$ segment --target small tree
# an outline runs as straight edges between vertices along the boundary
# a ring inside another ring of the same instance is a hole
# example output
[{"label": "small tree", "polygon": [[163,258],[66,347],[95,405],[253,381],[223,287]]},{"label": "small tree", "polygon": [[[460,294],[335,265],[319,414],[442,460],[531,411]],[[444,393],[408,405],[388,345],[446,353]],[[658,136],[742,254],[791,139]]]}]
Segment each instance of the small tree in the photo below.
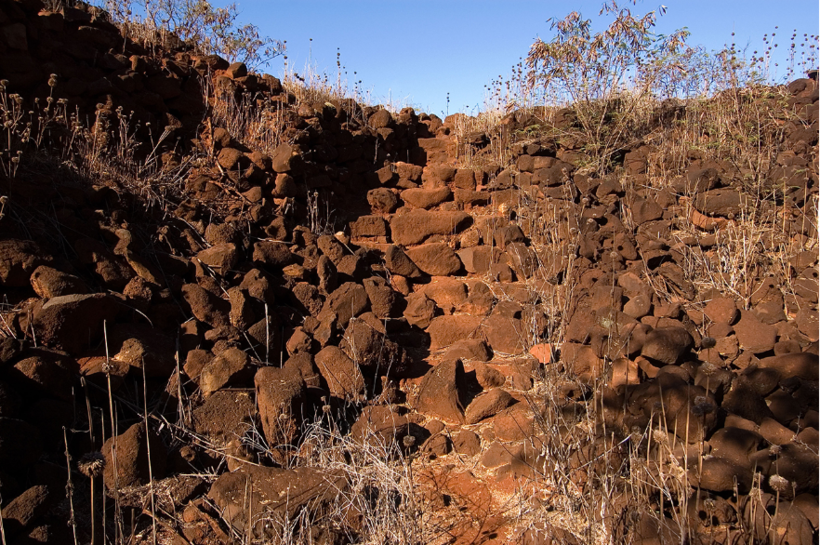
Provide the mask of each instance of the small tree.
[{"label": "small tree", "polygon": [[686,39],[689,33],[685,28],[668,35],[654,33],[657,15],[654,10],[640,17],[611,0],[603,5],[600,15],[609,15],[615,18],[604,31],[592,34],[592,21],[573,11],[562,20],[550,19],[551,29],[556,35],[548,42],[538,39],[531,47],[526,60],[530,88],[539,90],[545,103],[550,106],[573,105],[584,136],[588,142],[587,151],[601,171],[605,170],[611,156],[624,144],[639,122],[639,109],[654,93],[655,89],[676,89],[678,81],[685,77],[685,69],[675,61],[687,52]]},{"label": "small tree", "polygon": [[253,70],[285,52],[285,44],[280,41],[261,35],[258,26],[251,24],[239,25],[237,21],[239,16],[237,4],[232,3],[223,8],[215,7],[206,0],[105,0],[105,7],[116,23],[128,25],[138,24],[156,32],[163,38],[173,34],[202,54],[218,54],[231,62],[242,61]]}]

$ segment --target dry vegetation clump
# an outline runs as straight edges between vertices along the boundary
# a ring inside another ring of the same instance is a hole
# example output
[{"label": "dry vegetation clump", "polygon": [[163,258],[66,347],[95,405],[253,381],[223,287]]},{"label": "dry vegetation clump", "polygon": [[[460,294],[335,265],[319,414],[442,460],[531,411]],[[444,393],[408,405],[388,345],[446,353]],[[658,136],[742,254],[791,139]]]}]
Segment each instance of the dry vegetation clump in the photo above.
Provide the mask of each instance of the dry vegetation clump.
[{"label": "dry vegetation clump", "polygon": [[[146,543],[797,543],[817,541],[818,393],[817,72],[782,86],[766,81],[769,51],[745,61],[733,45],[715,54],[688,46],[685,31],[658,38],[654,12],[640,17],[610,1],[603,10],[614,22],[599,34],[577,13],[553,22],[554,39],[536,42],[509,82],[497,82],[496,104],[478,115],[435,116],[362,103],[359,81],[349,90],[339,60],[336,78],[288,70],[283,80],[251,70],[285,47],[236,22],[236,7],[214,8],[206,2],[117,3],[107,13],[91,6],[0,2],[16,22],[0,22],[2,44],[15,37],[13,25],[48,20],[38,36],[24,37],[34,63],[58,67],[44,83],[38,70],[5,68],[24,54],[16,47],[0,63],[0,205],[0,482],[3,542]],[[795,52],[793,76],[817,63],[814,43],[803,60]],[[40,41],[69,42],[83,44],[68,54],[44,49]]]}]

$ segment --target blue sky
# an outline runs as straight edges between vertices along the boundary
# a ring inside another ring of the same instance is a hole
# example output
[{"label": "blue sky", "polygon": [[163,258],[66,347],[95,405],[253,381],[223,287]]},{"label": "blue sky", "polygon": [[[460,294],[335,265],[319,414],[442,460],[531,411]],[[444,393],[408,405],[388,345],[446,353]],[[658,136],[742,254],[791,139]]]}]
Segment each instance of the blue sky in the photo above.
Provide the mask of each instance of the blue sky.
[{"label": "blue sky", "polygon": [[[514,0],[502,1],[474,0],[420,0],[416,1],[384,0],[237,0],[241,21],[255,23],[264,34],[287,42],[289,67],[302,74],[308,64],[336,81],[337,50],[345,72],[341,75],[351,88],[360,80],[372,103],[388,103],[398,106],[409,105],[418,110],[440,115],[460,111],[475,113],[484,106],[486,86],[499,76],[508,77],[512,66],[528,53],[529,47],[537,37],[549,40],[549,17],[562,18],[574,9],[596,22],[602,2],[584,0],[579,2]],[[685,26],[692,32],[688,42],[716,49],[732,41],[732,31],[739,46],[750,45],[749,51],[761,47],[763,35],[774,31],[781,51],[788,46],[792,32],[818,34],[818,0],[756,1],[718,0],[662,0],[668,11],[658,19],[657,32],[666,33]],[[636,6],[629,5],[635,15],[657,10],[662,3],[655,0],[638,0]],[[280,56],[262,70],[281,77],[285,63]],[[225,5],[224,1],[216,0],[213,5]]]}]

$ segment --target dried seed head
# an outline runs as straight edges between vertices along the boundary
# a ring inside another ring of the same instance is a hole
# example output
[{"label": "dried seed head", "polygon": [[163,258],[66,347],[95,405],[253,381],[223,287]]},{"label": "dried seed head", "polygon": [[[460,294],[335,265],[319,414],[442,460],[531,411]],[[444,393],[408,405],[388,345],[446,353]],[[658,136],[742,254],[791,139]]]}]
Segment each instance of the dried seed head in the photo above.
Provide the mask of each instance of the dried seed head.
[{"label": "dried seed head", "polygon": [[779,445],[771,445],[769,448],[769,456],[771,457],[775,457],[781,454],[783,448]]},{"label": "dried seed head", "polygon": [[769,484],[771,488],[777,492],[781,493],[785,493],[791,490],[791,484],[789,480],[776,474],[769,477]]},{"label": "dried seed head", "polygon": [[402,438],[402,443],[405,448],[411,448],[414,444],[415,446],[416,439],[413,435],[407,435]]},{"label": "dried seed head", "polygon": [[86,477],[93,478],[99,477],[103,473],[106,463],[105,458],[102,453],[96,451],[84,454],[78,462],[78,470],[86,476]]},{"label": "dried seed head", "polygon": [[714,499],[712,498],[706,498],[703,502],[704,508],[710,513],[714,511],[716,507],[716,503]]},{"label": "dried seed head", "polygon": [[322,406],[322,411],[326,414],[330,413],[331,409],[330,405],[325,404],[325,405]]}]

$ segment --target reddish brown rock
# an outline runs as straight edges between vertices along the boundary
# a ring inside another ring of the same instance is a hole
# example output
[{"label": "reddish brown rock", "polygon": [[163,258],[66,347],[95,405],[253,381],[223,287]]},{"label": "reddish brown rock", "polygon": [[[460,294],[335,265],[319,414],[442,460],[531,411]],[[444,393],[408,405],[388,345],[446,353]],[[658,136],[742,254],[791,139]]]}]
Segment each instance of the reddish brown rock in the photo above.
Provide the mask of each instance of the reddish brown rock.
[{"label": "reddish brown rock", "polygon": [[[478,361],[473,364],[476,379],[484,390],[490,390],[504,385],[506,378],[503,374],[496,369],[482,362]],[[447,354],[451,354],[449,350]]]},{"label": "reddish brown rock", "polygon": [[387,268],[391,273],[408,278],[417,278],[421,276],[421,272],[416,265],[405,253],[400,247],[390,245],[385,252],[385,263]]},{"label": "reddish brown rock", "polygon": [[471,191],[476,189],[476,173],[472,170],[460,168],[456,172],[454,179],[454,186],[459,189]]},{"label": "reddish brown rock", "polygon": [[652,307],[651,304],[651,299],[647,294],[639,293],[630,297],[628,301],[624,305],[623,310],[624,314],[634,318],[639,319],[649,314]]},{"label": "reddish brown rock", "polygon": [[474,431],[463,429],[453,435],[452,441],[454,450],[459,454],[465,456],[473,456],[481,452],[481,441],[478,435]]},{"label": "reddish brown rock", "polygon": [[732,188],[723,188],[719,189],[714,189],[697,194],[692,203],[699,212],[708,216],[718,216],[727,217],[730,215],[738,215],[748,204],[750,197],[741,193],[738,189]]},{"label": "reddish brown rock", "polygon": [[486,343],[483,339],[465,339],[457,341],[448,348],[445,357],[448,359],[461,359],[465,361],[483,362],[488,361],[492,358],[492,353]]},{"label": "reddish brown rock", "polygon": [[226,147],[219,151],[217,157],[217,161],[221,167],[227,170],[245,169],[250,165],[250,161],[242,151],[234,148]]},{"label": "reddish brown rock", "polygon": [[447,422],[454,423],[464,423],[463,406],[460,397],[464,382],[464,368],[460,360],[451,360],[439,364],[428,372],[423,379],[419,387],[419,392],[415,402],[415,407],[419,412],[437,417]]},{"label": "reddish brown rock", "polygon": [[586,383],[593,383],[597,378],[601,376],[604,370],[603,365],[603,361],[590,346],[567,342],[562,344],[560,359],[564,366]]},{"label": "reddish brown rock", "polygon": [[86,294],[89,290],[83,281],[77,277],[57,270],[51,267],[42,264],[31,273],[30,281],[33,289],[38,296],[46,300],[59,296],[77,294]]},{"label": "reddish brown rock", "polygon": [[484,206],[489,205],[492,195],[489,191],[477,191],[461,189],[456,189],[454,193],[454,199],[456,203],[463,206],[467,209],[478,206]]},{"label": "reddish brown rock", "polygon": [[428,162],[427,166],[423,168],[422,177],[422,181],[425,188],[439,188],[444,187],[451,182],[454,178],[456,171],[454,167],[445,164],[433,163],[432,164]]},{"label": "reddish brown rock", "polygon": [[31,274],[37,267],[51,261],[51,258],[45,255],[38,245],[31,241],[9,239],[0,241],[0,282],[7,287],[21,287],[29,284]]},{"label": "reddish brown rock", "polygon": [[377,109],[368,119],[368,124],[376,129],[386,128],[394,125],[394,122],[390,112],[385,109]]},{"label": "reddish brown rock", "polygon": [[355,221],[350,223],[350,228],[351,238],[358,239],[368,237],[386,237],[388,234],[388,226],[386,221],[380,216],[361,216]]},{"label": "reddish brown rock", "polygon": [[817,310],[805,306],[799,310],[794,320],[799,332],[803,334],[808,340],[814,343],[820,339],[820,330]]},{"label": "reddish brown rock", "polygon": [[441,188],[429,189],[420,188],[408,189],[401,192],[401,198],[408,204],[415,208],[429,209],[439,205],[443,202],[448,200],[452,197],[452,193],[448,187],[442,187]]},{"label": "reddish brown rock", "polygon": [[204,366],[199,376],[199,385],[205,397],[227,385],[244,385],[253,375],[253,369],[250,364],[247,354],[238,348],[228,348]]},{"label": "reddish brown rock", "polygon": [[362,281],[369,299],[372,312],[380,319],[385,319],[395,317],[399,312],[399,307],[397,293],[393,289],[385,280],[380,277],[373,277]]},{"label": "reddish brown rock", "polygon": [[23,532],[26,528],[30,528],[37,519],[45,515],[53,505],[56,495],[45,485],[35,485],[22,493],[3,506],[2,513],[3,535],[12,538]]},{"label": "reddish brown rock", "polygon": [[192,313],[197,320],[208,324],[214,327],[220,327],[229,325],[230,303],[214,295],[197,284],[185,284],[182,288],[182,294],[185,301],[190,307]]},{"label": "reddish brown rock", "polygon": [[464,248],[456,252],[463,263],[466,271],[470,273],[485,274],[493,264],[498,262],[502,254],[501,250],[495,247],[489,246],[476,246],[468,248]]},{"label": "reddish brown rock", "polygon": [[700,464],[692,464],[689,469],[689,476],[690,482],[704,490],[716,492],[728,492],[734,490],[736,485],[741,493],[747,493],[751,486],[753,474],[751,470],[733,464],[727,460],[715,457],[705,457]]},{"label": "reddish brown rock", "polygon": [[483,325],[482,329],[490,346],[494,352],[499,352],[509,354],[519,354],[525,352],[529,344],[532,340],[523,322],[519,319],[509,317],[494,313],[494,314],[487,318]]},{"label": "reddish brown rock", "polygon": [[418,145],[424,152],[427,163],[445,163],[449,160],[448,149],[448,140],[443,138],[418,138]]},{"label": "reddish brown rock", "polygon": [[112,358],[125,363],[136,369],[145,368],[147,377],[157,377],[166,378],[171,375],[175,367],[175,341],[161,331],[148,325],[138,324],[115,324],[108,329],[109,350]]},{"label": "reddish brown rock", "polygon": [[[812,541],[814,535],[816,535],[816,525],[814,528],[808,516],[797,506],[788,501],[781,501],[777,507],[776,514],[767,525],[770,535],[775,535],[782,539],[781,543],[808,543]],[[817,515],[812,515],[814,519]]]},{"label": "reddish brown rock", "polygon": [[104,294],[75,294],[55,297],[46,302],[40,308],[35,307],[33,325],[39,342],[72,353],[77,353],[90,343],[103,337],[103,321],[111,322],[116,316],[118,308],[115,300]]},{"label": "reddish brown rock", "polygon": [[611,367],[611,374],[612,378],[609,384],[610,387],[615,389],[624,386],[633,385],[639,383],[638,365],[635,361],[621,357],[612,362]]},{"label": "reddish brown rock", "polygon": [[775,420],[767,417],[762,420],[759,426],[759,432],[762,437],[771,444],[776,445],[783,445],[788,443],[795,439],[795,433]]},{"label": "reddish brown rock", "polygon": [[302,308],[309,314],[316,317],[321,311],[325,305],[325,301],[320,292],[319,288],[307,282],[298,282],[293,287],[291,291],[292,296],[298,304],[294,305],[298,308]]},{"label": "reddish brown rock", "polygon": [[367,292],[363,286],[352,282],[348,282],[340,286],[333,293],[329,295],[320,314],[320,320],[324,314],[334,315],[339,324],[343,327],[347,325],[351,318],[358,316],[367,309],[369,302]]},{"label": "reddish brown rock", "polygon": [[661,363],[669,365],[677,363],[683,354],[693,346],[693,340],[690,334],[683,328],[676,328],[668,327],[655,329],[647,334],[641,350],[641,355]]},{"label": "reddish brown rock", "polygon": [[463,212],[450,211],[441,211],[431,212],[421,209],[415,209],[405,213],[395,215],[390,222],[391,233],[394,243],[406,246],[420,243],[428,237],[435,234],[446,235],[458,233],[470,226],[472,219],[469,215]]},{"label": "reddish brown rock", "polygon": [[[123,488],[142,485],[148,483],[151,472],[155,479],[161,479],[164,475],[166,460],[166,450],[162,442],[152,432],[147,438],[145,423],[139,422],[134,424],[121,434],[113,438],[108,438],[101,449],[106,461],[103,473],[104,483],[108,489]],[[150,463],[148,453],[150,440]],[[151,466],[149,473],[149,462]]]},{"label": "reddish brown rock", "polygon": [[315,355],[315,362],[321,374],[328,386],[331,395],[340,399],[352,401],[358,401],[363,397],[365,387],[364,378],[358,365],[345,354],[340,348],[333,346],[327,346]]},{"label": "reddish brown rock", "polygon": [[259,369],[256,374],[254,379],[256,391],[256,398],[264,434],[269,445],[288,444],[293,444],[301,431],[306,395],[306,384],[298,369],[291,367],[278,368],[267,366]]},{"label": "reddish brown rock", "polygon": [[[208,495],[217,507],[223,520],[239,531],[263,535],[265,531],[265,521],[278,518],[291,520],[304,510],[308,510],[310,516],[316,516],[336,498],[347,491],[347,485],[344,478],[340,475],[315,468],[301,467],[294,469],[285,469],[252,465],[244,465],[235,471],[223,473],[213,484]],[[247,528],[250,520],[253,528]]]},{"label": "reddish brown rock", "polygon": [[390,339],[382,332],[377,330],[362,319],[352,318],[345,331],[343,340],[339,346],[368,376],[380,376],[388,373],[402,375],[407,369],[409,363],[403,349]]},{"label": "reddish brown rock", "polygon": [[223,390],[216,392],[205,400],[203,404],[193,410],[192,415],[194,429],[197,433],[205,435],[212,441],[219,445],[225,445],[238,438],[244,437],[245,433],[251,429],[256,415],[256,409],[253,397],[248,392]]},{"label": "reddish brown rock", "polygon": [[493,416],[513,403],[515,401],[508,392],[500,388],[494,388],[483,394],[478,396],[470,403],[465,412],[465,420],[467,424],[474,424],[480,421]]},{"label": "reddish brown rock", "polygon": [[213,246],[198,253],[197,257],[203,264],[207,265],[212,269],[219,274],[225,274],[237,264],[239,260],[239,255],[235,244],[230,243]]},{"label": "reddish brown rock", "polygon": [[820,371],[820,365],[818,361],[818,356],[808,353],[791,353],[778,356],[774,356],[761,359],[758,365],[763,368],[772,369],[778,371],[783,378],[796,377],[806,380],[816,380]]},{"label": "reddish brown rock", "polygon": [[71,400],[74,377],[72,371],[67,364],[45,354],[33,356],[18,361],[11,369],[11,376],[21,383],[31,386],[35,389],[66,401]]},{"label": "reddish brown rock", "polygon": [[351,436],[360,441],[366,441],[372,444],[377,444],[384,448],[389,448],[395,445],[401,445],[403,438],[410,434],[410,425],[408,419],[398,413],[390,406],[379,405],[366,407],[351,428]]},{"label": "reddish brown rock", "polygon": [[754,431],[731,426],[727,426],[715,432],[709,440],[712,455],[724,459],[737,466],[747,468],[751,466],[750,455],[757,451],[762,443],[763,439],[759,434]]},{"label": "reddish brown rock", "polygon": [[242,331],[246,330],[258,321],[259,317],[254,310],[259,307],[258,300],[249,296],[248,292],[238,287],[233,287],[226,291],[231,307],[229,315],[229,320],[231,325]]},{"label": "reddish brown rock", "polygon": [[254,244],[252,258],[255,263],[262,265],[273,267],[284,267],[294,262],[294,257],[289,248],[286,244],[280,242],[270,241],[262,241]]},{"label": "reddish brown rock", "polygon": [[407,255],[421,271],[432,276],[446,276],[457,273],[462,267],[462,264],[456,253],[445,243],[433,243],[414,247],[408,250]]},{"label": "reddish brown rock", "polygon": [[371,207],[372,212],[375,214],[387,214],[391,213],[396,209],[398,202],[398,198],[394,192],[386,188],[375,188],[367,192],[367,200]]},{"label": "reddish brown rock", "polygon": [[430,335],[430,349],[435,350],[446,347],[464,339],[475,337],[482,322],[482,318],[468,315],[450,315],[448,316],[440,316],[433,319],[426,332]]},{"label": "reddish brown rock", "polygon": [[498,413],[492,420],[492,428],[496,435],[497,439],[504,441],[518,441],[528,439],[538,433],[539,429],[538,424],[532,411],[526,403],[517,403]]},{"label": "reddish brown rock", "polygon": [[772,350],[776,341],[777,334],[777,330],[775,326],[762,323],[754,313],[750,311],[741,311],[741,318],[733,327],[736,336],[740,346],[743,349],[747,349],[755,353],[760,353]]},{"label": "reddish brown rock", "polygon": [[647,222],[659,219],[663,217],[663,210],[654,200],[645,200],[640,198],[636,198],[630,207],[632,214],[632,219],[637,226]]},{"label": "reddish brown rock", "polygon": [[272,167],[275,172],[280,173],[290,172],[297,173],[301,170],[302,162],[299,148],[286,143],[283,143],[274,150],[272,157]]},{"label": "reddish brown rock", "polygon": [[703,311],[706,316],[714,323],[731,325],[738,319],[739,312],[733,299],[725,297],[715,297],[708,302]]}]

